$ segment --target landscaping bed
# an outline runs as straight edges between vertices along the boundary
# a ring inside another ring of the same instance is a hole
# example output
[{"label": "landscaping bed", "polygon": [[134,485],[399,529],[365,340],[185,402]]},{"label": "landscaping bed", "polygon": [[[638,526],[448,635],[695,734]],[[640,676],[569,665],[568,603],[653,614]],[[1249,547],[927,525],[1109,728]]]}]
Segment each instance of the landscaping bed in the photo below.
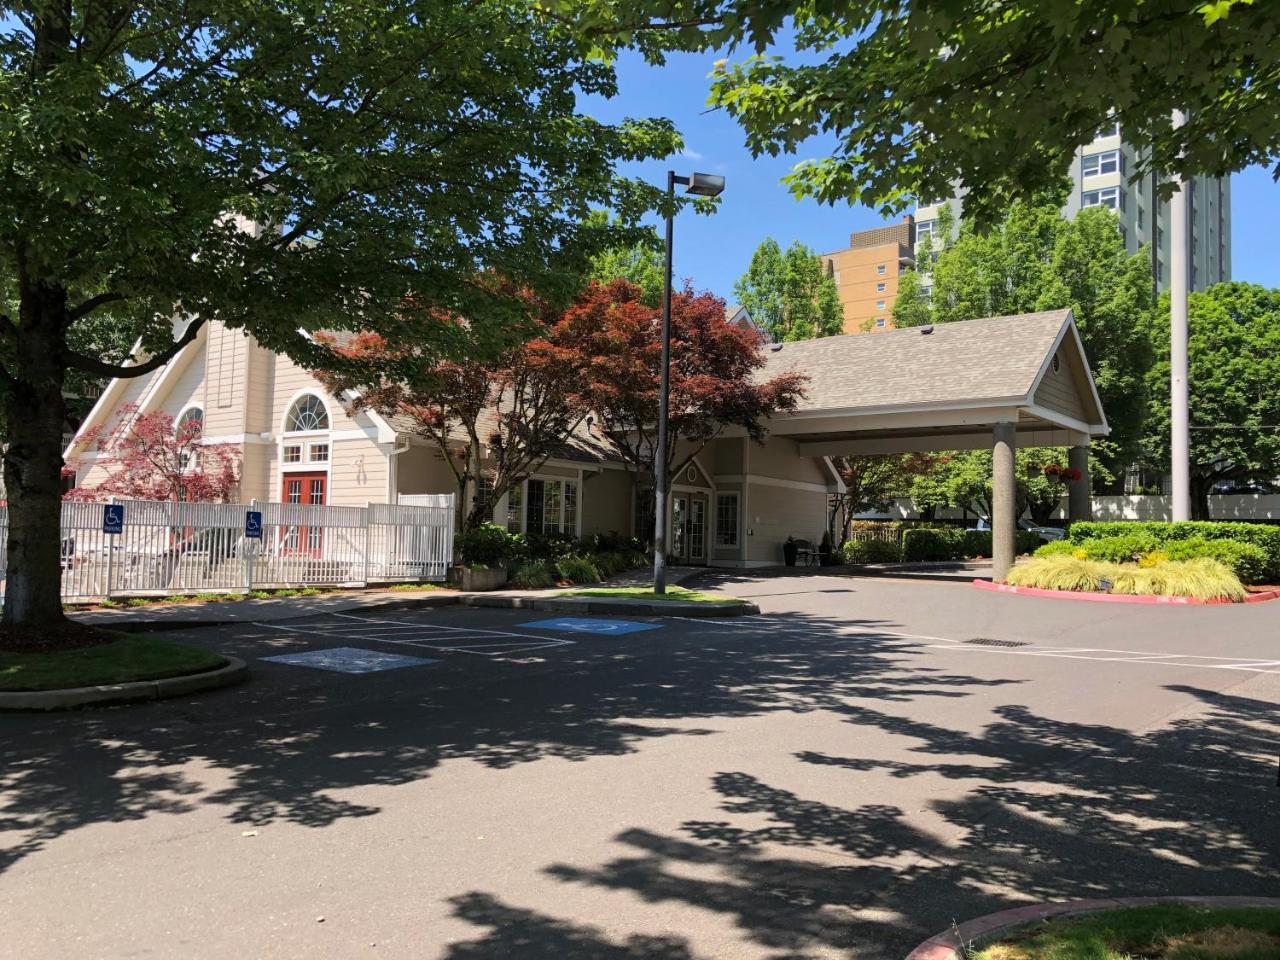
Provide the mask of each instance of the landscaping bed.
[{"label": "landscaping bed", "polygon": [[476,526],[460,534],[456,542],[462,565],[475,569],[505,567],[508,585],[522,589],[540,589],[561,586],[596,584],[618,573],[648,565],[650,561],[638,540],[618,534],[598,534],[582,538],[551,534],[513,534],[500,525],[490,523]]},{"label": "landscaping bed", "polygon": [[1160,904],[1048,920],[1025,926],[985,944],[967,945],[962,954],[970,960],[1178,960],[1280,960],[1280,909],[1240,907],[1205,908],[1181,904]]},{"label": "landscaping bed", "polygon": [[1210,558],[1181,561],[1163,560],[1148,564],[1129,564],[1083,559],[1066,553],[1032,557],[1015,565],[1006,578],[1007,585],[1038,590],[1143,597],[1187,598],[1201,602],[1243,602],[1248,594],[1239,579],[1225,564]]},{"label": "landscaping bed", "polygon": [[68,649],[21,652],[0,650],[0,692],[55,690],[163,679],[207,672],[225,666],[228,661],[224,656],[199,648],[184,645],[153,635],[126,635],[81,626],[79,632],[94,636],[93,643]]}]

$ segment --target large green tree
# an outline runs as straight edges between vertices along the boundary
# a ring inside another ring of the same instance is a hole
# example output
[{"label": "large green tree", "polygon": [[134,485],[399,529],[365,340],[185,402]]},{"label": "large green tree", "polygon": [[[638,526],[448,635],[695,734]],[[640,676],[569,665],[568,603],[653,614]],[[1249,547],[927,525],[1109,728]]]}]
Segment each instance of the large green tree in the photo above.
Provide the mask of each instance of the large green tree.
[{"label": "large green tree", "polygon": [[[10,518],[3,620],[12,643],[63,617],[59,597],[59,473],[68,371],[103,377],[141,375],[167,362],[212,318],[250,333],[263,345],[313,367],[325,354],[299,330],[368,330],[427,352],[449,353],[455,343],[437,319],[443,312],[470,318],[469,340],[499,342],[520,331],[519,290],[567,300],[598,249],[636,239],[627,230],[587,222],[591,207],[613,208],[628,223],[659,200],[658,192],[615,175],[616,161],[668,155],[680,142],[665,120],[604,124],[578,111],[580,94],[613,95],[615,72],[588,40],[519,0],[275,0],[161,0],[143,5],[90,0],[43,0],[0,7],[0,421],[7,443],[2,464]],[[137,336],[141,345],[123,366],[85,350],[82,327],[99,321]]]},{"label": "large green tree", "polygon": [[[1192,511],[1195,519],[1209,519],[1207,498],[1215,484],[1227,480],[1273,481],[1280,476],[1280,291],[1238,281],[1214,285],[1189,297],[1189,366]],[[1167,345],[1149,373],[1150,411],[1144,445],[1150,463],[1161,470],[1169,471],[1170,409],[1170,371]],[[1161,343],[1168,345],[1168,310],[1162,310]]]},{"label": "large green tree", "polygon": [[[607,248],[592,258],[586,279],[606,286],[616,280],[626,280],[641,291],[641,302],[650,307],[657,308],[661,305],[664,287],[665,269],[662,240],[654,229],[645,231],[635,242]],[[590,220],[597,225],[608,222],[604,211],[594,211]]]},{"label": "large green tree", "polygon": [[[1270,0],[939,0],[832,0],[552,0],[553,4],[603,45],[635,46],[656,62],[669,50],[725,50],[738,59],[718,63],[710,103],[738,119],[755,154],[794,153],[819,133],[833,145],[828,156],[798,164],[787,180],[795,193],[828,202],[851,200],[895,212],[909,206],[913,197],[951,196],[956,183],[965,188],[967,215],[983,221],[996,220],[1014,198],[1029,198],[1063,175],[1076,148],[1117,120],[1129,141],[1151,147],[1134,172],[1156,171],[1166,183],[1177,174],[1223,174],[1280,157],[1280,5]],[[1190,119],[1179,129],[1170,122],[1174,109],[1186,110]]]},{"label": "large green tree", "polygon": [[1094,442],[1095,485],[1099,490],[1115,484],[1139,454],[1147,401],[1147,375],[1153,362],[1153,304],[1148,253],[1128,254],[1111,211],[1098,207],[1082,210],[1069,222],[1060,215],[1061,192],[1045,192],[1033,202],[1014,201],[1005,219],[983,233],[963,220],[957,237],[932,263],[932,298],[925,303],[916,282],[907,284],[908,298],[895,305],[895,321],[901,326],[958,321],[988,316],[1070,307],[1074,313],[1112,433],[1110,437]]},{"label": "large green tree", "polygon": [[843,328],[843,312],[833,278],[827,275],[821,260],[813,250],[799,241],[793,242],[784,252],[773,238],[765,238],[754,253],[747,271],[735,284],[735,294],[756,323],[776,341],[792,341],[839,334]]}]

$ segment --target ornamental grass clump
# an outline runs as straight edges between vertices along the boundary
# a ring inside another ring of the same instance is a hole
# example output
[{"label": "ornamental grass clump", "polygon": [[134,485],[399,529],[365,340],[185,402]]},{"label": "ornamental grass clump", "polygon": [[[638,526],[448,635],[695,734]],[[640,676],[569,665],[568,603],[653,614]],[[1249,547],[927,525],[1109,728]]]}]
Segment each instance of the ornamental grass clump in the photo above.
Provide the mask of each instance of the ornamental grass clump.
[{"label": "ornamental grass clump", "polygon": [[1071,591],[1096,592],[1102,589],[1102,581],[1110,572],[1112,565],[1097,561],[1082,559],[1069,555],[1059,554],[1034,558],[1017,564],[1009,572],[1007,582],[1013,585],[1044,589]]},{"label": "ornamental grass clump", "polygon": [[1171,561],[1146,567],[1119,567],[1112,578],[1112,593],[1138,595],[1188,597],[1201,600],[1227,600],[1238,603],[1245,599],[1246,592],[1238,577],[1224,564],[1208,557],[1186,561]]},{"label": "ornamental grass clump", "polygon": [[1206,601],[1215,600],[1243,601],[1247,594],[1240,580],[1227,565],[1210,557],[1183,561],[1169,560],[1143,564],[1121,564],[1080,558],[1069,554],[1050,553],[1019,563],[1010,571],[1006,582],[1012,585],[1051,590],[1086,592],[1107,592],[1127,595],[1185,597]]}]

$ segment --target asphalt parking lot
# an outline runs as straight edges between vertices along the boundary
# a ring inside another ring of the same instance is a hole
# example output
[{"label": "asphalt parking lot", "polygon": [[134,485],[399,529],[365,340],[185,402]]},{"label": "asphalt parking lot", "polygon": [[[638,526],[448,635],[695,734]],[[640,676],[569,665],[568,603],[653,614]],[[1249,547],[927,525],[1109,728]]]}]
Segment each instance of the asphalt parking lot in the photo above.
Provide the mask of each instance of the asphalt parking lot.
[{"label": "asphalt parking lot", "polygon": [[953,921],[1034,900],[1169,893],[1274,895],[1278,885],[1277,752],[1280,748],[1280,604],[1198,609],[1108,606],[986,594],[958,584],[830,578],[716,577],[710,585],[756,600],[762,614],[728,621],[563,616],[461,608],[333,613],[292,621],[205,629],[181,636],[249,659],[251,683],[196,698],[62,715],[0,717],[0,919],[14,957],[353,957],[720,960],[897,957]]}]

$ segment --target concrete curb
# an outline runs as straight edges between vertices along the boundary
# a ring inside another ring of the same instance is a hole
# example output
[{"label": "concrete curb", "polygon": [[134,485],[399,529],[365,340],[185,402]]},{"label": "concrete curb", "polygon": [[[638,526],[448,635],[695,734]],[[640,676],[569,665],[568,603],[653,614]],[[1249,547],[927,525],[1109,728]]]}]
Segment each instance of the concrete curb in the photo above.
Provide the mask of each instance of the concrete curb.
[{"label": "concrete curb", "polygon": [[50,711],[89,705],[99,705],[170,698],[233,685],[248,678],[248,669],[244,660],[226,655],[227,663],[216,669],[204,672],[160,679],[55,690],[0,692],[0,710],[27,710]]},{"label": "concrete curb", "polygon": [[754,604],[743,601],[735,604],[721,604],[675,601],[650,602],[617,598],[611,599],[598,599],[562,597],[496,596],[485,594],[463,594],[458,597],[460,603],[465,606],[567,613],[645,616],[734,617],[759,613],[759,608]]},{"label": "concrete curb", "polygon": [[974,919],[929,938],[918,946],[908,955],[907,960],[964,960],[966,944],[985,939],[1023,925],[1052,918],[1081,915],[1117,909],[1173,903],[1207,907],[1265,907],[1280,908],[1280,898],[1229,896],[1166,896],[1162,897],[1126,897],[1037,904],[1002,911]]},{"label": "concrete curb", "polygon": [[[971,582],[977,588],[997,592],[1055,599],[1097,602],[1151,604],[1184,606],[1195,605],[1235,605],[1234,601],[1223,599],[1203,600],[1191,597],[1130,595],[1076,591],[1064,591],[1018,586],[978,579]],[[1243,603],[1264,602],[1280,598],[1280,591],[1272,590],[1247,595]]]}]

